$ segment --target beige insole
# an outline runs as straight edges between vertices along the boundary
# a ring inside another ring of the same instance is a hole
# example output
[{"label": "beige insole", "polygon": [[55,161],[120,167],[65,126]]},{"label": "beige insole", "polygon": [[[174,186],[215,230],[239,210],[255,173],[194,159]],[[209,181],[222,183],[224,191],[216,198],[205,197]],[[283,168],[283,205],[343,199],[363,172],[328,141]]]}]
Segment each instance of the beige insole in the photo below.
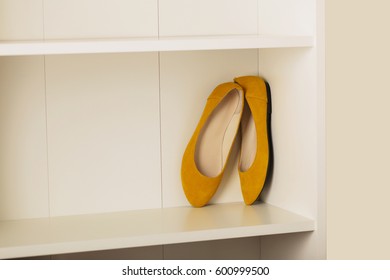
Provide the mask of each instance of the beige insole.
[{"label": "beige insole", "polygon": [[221,173],[228,157],[232,145],[240,122],[243,98],[243,92],[233,88],[218,105],[211,114],[206,122],[199,135],[195,151],[195,162],[199,171],[204,175],[210,177],[216,177]]},{"label": "beige insole", "polygon": [[246,101],[244,107],[241,123],[241,137],[242,135],[241,145],[240,171],[246,172],[250,168],[254,161],[256,155],[257,147],[257,140],[255,123],[251,111]]}]

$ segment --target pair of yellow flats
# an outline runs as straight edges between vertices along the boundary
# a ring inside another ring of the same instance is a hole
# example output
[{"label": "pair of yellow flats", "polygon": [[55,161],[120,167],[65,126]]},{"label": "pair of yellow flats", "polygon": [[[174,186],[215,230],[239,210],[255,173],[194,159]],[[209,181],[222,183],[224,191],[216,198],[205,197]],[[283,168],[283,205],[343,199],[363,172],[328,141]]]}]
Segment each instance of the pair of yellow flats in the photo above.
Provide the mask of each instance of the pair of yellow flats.
[{"label": "pair of yellow flats", "polygon": [[182,184],[185,195],[192,206],[199,207],[206,205],[216,192],[221,180],[235,139],[241,126],[241,148],[238,166],[242,194],[245,204],[250,205],[258,200],[270,169],[270,163],[272,159],[272,148],[270,129],[271,103],[269,84],[262,78],[255,76],[244,76],[233,79],[235,81],[218,85],[209,96],[200,120],[187,146],[182,159],[181,176]]}]

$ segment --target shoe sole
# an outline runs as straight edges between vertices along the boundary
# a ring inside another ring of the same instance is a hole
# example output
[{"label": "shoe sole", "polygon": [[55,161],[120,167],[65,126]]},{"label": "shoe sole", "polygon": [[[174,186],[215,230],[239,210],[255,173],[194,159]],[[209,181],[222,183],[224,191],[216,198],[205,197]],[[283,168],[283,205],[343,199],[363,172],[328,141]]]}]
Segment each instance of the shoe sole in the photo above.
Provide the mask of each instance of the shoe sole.
[{"label": "shoe sole", "polygon": [[272,104],[271,94],[271,90],[268,82],[265,81],[267,94],[267,134],[268,140],[269,156],[269,160],[267,166],[266,176],[263,187],[255,201],[259,201],[265,185],[267,184],[270,179],[271,174],[273,169],[274,159],[273,146],[272,141],[271,124]]}]

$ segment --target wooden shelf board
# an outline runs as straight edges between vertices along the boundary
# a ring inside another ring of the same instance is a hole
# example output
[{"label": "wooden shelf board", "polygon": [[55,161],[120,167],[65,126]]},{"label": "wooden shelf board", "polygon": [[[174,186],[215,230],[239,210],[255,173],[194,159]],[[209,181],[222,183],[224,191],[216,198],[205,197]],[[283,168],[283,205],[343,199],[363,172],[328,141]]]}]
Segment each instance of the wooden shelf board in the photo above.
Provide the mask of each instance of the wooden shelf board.
[{"label": "wooden shelf board", "polygon": [[173,208],[140,210],[124,212],[47,218],[5,221],[0,222],[0,258],[12,258],[69,253],[146,246],[202,241],[245,237],[308,231],[313,231],[315,227],[314,221],[274,206],[263,203],[251,206],[246,206],[242,203],[229,203],[227,204],[212,205],[202,208],[183,207]]}]

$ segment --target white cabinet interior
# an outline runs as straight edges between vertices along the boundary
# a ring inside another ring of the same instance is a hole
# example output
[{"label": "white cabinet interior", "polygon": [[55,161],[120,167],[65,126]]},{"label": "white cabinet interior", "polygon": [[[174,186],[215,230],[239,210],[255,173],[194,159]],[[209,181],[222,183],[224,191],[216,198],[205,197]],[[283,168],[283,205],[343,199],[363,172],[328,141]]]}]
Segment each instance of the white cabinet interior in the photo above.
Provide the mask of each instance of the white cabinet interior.
[{"label": "white cabinet interior", "polygon": [[[128,258],[202,258],[225,242],[235,248],[242,243],[244,249],[223,256],[230,258],[325,258],[324,104],[323,19],[323,0],[219,0],[207,1],[179,0],[115,1],[77,0],[0,0],[0,9],[4,15],[0,33],[0,258],[9,258],[52,255],[56,258],[78,256],[94,259],[92,251],[109,250],[101,253],[102,258],[128,251]],[[270,83],[273,101],[272,126],[275,158],[272,179],[262,195],[262,203],[251,207],[243,205],[237,171],[237,146],[221,185],[210,206],[200,209],[190,208],[181,189],[180,176],[181,156],[199,118],[207,97],[215,86],[241,75],[262,75]],[[192,254],[197,245],[205,251]]]}]

